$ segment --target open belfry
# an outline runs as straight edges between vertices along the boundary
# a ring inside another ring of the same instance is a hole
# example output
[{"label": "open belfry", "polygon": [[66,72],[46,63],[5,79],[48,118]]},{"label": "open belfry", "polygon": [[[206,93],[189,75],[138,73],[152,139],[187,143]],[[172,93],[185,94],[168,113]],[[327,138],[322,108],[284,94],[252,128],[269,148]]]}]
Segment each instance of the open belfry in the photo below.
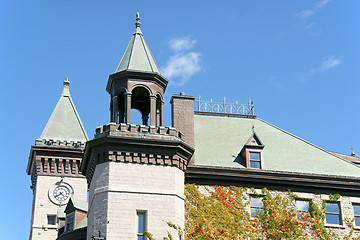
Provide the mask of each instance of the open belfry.
[{"label": "open belfry", "polygon": [[[87,142],[81,167],[81,172],[87,177],[89,189],[89,203],[87,240],[98,233],[103,233],[107,239],[134,239],[134,234],[137,230],[137,219],[146,219],[148,231],[159,237],[167,235],[165,220],[184,227],[184,172],[194,150],[191,146],[184,141],[181,131],[175,128],[163,126],[163,96],[168,82],[161,74],[143,37],[140,27],[139,17],[137,14],[136,29],[115,73],[109,76],[107,90],[111,97],[111,122],[96,129],[94,139]],[[133,107],[142,113],[142,125],[132,125],[130,111]],[[173,107],[175,112],[180,107],[181,103]]]},{"label": "open belfry", "polygon": [[[203,198],[218,186],[223,187],[235,186],[244,188],[244,206],[249,222],[264,210],[265,194],[270,193],[283,196],[291,195],[296,220],[300,213],[308,213],[317,207],[322,215],[322,231],[328,229],[340,239],[349,239],[349,235],[360,237],[360,158],[353,153],[349,155],[327,151],[255,116],[252,100],[245,104],[221,102],[206,101],[181,93],[170,98],[171,116],[164,116],[164,96],[168,81],[160,72],[141,31],[139,14],[137,14],[134,33],[116,70],[108,78],[106,89],[110,96],[110,116],[109,123],[96,128],[93,139],[89,140],[70,95],[68,78],[64,81],[63,91],[57,104],[40,137],[31,148],[27,170],[31,178],[31,187],[33,194],[30,240],[120,240],[146,239],[147,232],[152,234],[155,239],[163,239],[169,233],[176,239],[179,233],[166,223],[170,223],[183,230],[188,226],[187,230],[199,229],[187,223],[197,217],[203,222],[206,214],[191,215],[184,210],[195,206],[188,200],[192,195],[185,191],[194,184]],[[141,113],[141,125],[132,124],[139,121],[130,112],[135,109]],[[171,119],[171,126],[164,126],[164,119]],[[200,239],[189,237],[185,234],[185,239]]]}]

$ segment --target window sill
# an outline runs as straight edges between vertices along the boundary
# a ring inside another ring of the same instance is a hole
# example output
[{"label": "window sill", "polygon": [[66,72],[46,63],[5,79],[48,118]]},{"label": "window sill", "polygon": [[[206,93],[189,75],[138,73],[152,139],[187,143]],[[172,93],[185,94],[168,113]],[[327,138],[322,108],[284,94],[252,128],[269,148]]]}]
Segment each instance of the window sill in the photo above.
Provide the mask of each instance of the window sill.
[{"label": "window sill", "polygon": [[331,224],[324,224],[324,227],[330,228],[345,229],[346,228],[345,225]]}]

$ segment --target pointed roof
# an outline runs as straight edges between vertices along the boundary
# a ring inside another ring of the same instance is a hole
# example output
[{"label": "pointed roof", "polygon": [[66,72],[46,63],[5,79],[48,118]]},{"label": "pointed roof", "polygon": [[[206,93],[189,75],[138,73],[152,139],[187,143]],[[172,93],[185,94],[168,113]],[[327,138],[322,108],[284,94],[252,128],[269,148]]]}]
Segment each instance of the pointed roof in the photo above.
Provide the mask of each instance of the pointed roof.
[{"label": "pointed roof", "polygon": [[252,134],[250,137],[247,142],[244,146],[245,147],[256,147],[263,148],[264,146],[254,130],[254,128]]},{"label": "pointed roof", "polygon": [[67,77],[63,84],[64,88],[60,98],[54,110],[43,131],[39,139],[46,139],[61,140],[74,141],[87,142],[88,138],[86,133],[71,97],[69,89],[69,84],[70,84]]},{"label": "pointed roof", "polygon": [[115,72],[115,73],[127,70],[144,71],[148,72],[152,72],[160,74],[159,68],[158,68],[156,63],[146,43],[140,28],[141,23],[139,22],[140,18],[139,17],[139,13],[137,13],[136,18],[136,22],[135,24],[136,28],[134,33],[121,60]]},{"label": "pointed roof", "polygon": [[74,199],[76,198],[71,197],[68,202],[64,211],[66,213],[68,213],[74,211],[75,209],[80,210],[86,212],[88,211],[88,203],[79,199]]}]

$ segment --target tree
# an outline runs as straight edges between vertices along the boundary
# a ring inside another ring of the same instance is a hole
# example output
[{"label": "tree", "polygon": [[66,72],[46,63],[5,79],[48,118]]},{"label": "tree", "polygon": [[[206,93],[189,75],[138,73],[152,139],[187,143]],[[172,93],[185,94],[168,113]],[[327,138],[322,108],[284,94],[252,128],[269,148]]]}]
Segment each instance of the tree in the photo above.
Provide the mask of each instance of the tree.
[{"label": "tree", "polygon": [[[290,191],[286,193],[273,196],[266,188],[262,189],[262,193],[258,194],[254,189],[250,190],[252,196],[262,197],[262,208],[252,219],[250,215],[250,200],[247,188],[231,186],[202,186],[202,187],[192,184],[185,184],[185,237],[181,228],[167,221],[168,226],[178,231],[179,239],[193,240],[191,239],[216,240],[245,239],[271,239],[275,240],[284,239],[288,240],[293,239],[317,239],[332,240],[337,239],[360,240],[360,237],[353,237],[354,229],[353,220],[346,219],[346,223],[351,229],[348,235],[340,237],[333,232],[324,227],[325,211],[324,205],[321,210],[316,204],[310,201],[309,212],[298,212],[294,200],[299,198]],[[337,201],[341,195],[335,194],[329,195],[331,201]],[[163,240],[170,240],[174,238],[169,234]],[[153,240],[152,234],[147,233],[148,239]]]},{"label": "tree", "polygon": [[[262,195],[256,193],[254,189],[251,190],[252,194],[262,197],[263,208],[251,219],[249,211],[250,203],[246,188],[231,186],[226,187],[222,186],[203,187],[201,192],[199,186],[188,183],[185,187],[186,202],[185,223],[185,239],[264,239],[324,239],[329,240],[336,239],[360,239],[359,237],[352,238],[353,232],[353,228],[352,221],[348,220],[346,221],[351,229],[350,233],[346,236],[341,238],[324,227],[325,212],[310,200],[310,207],[309,212],[299,213],[296,208],[295,201],[298,197],[290,191],[285,194],[273,196],[267,189],[262,189]],[[330,199],[340,197],[337,193],[336,195],[330,195]]]}]

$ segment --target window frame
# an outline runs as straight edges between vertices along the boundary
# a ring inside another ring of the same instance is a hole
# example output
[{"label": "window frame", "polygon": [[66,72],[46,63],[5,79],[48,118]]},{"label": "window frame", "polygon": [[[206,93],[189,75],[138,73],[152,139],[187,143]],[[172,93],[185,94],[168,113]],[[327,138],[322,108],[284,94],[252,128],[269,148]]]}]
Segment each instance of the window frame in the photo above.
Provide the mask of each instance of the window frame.
[{"label": "window frame", "polygon": [[[137,210],[136,213],[136,219],[137,225],[136,223],[137,229],[136,238],[137,240],[141,239],[145,240],[145,232],[147,229],[147,211],[141,210]],[[139,215],[142,215],[143,217],[143,223],[142,221],[143,227],[143,232],[140,232],[140,228]]]},{"label": "window frame", "polygon": [[[72,213],[66,214],[65,225],[65,231],[63,232],[66,232],[74,230],[75,226],[75,216],[76,218],[75,212],[70,212]],[[73,217],[73,221],[71,222],[69,222],[69,218],[72,217]],[[72,229],[69,229],[68,226],[70,224],[72,223]]]},{"label": "window frame", "polygon": [[[263,151],[264,150],[260,149],[247,148],[246,151],[246,166],[247,168],[256,169],[264,169],[264,162]],[[260,159],[259,161],[256,160],[252,160],[258,162],[259,162],[260,166],[259,168],[253,168],[251,167],[251,163],[252,159],[250,159],[250,153],[259,153]]]},{"label": "window frame", "polygon": [[[295,204],[297,211],[297,216],[298,220],[300,218],[299,215],[301,216],[304,213],[310,213],[309,211],[310,207],[311,199],[297,198],[299,199],[295,199]],[[303,202],[307,202],[308,204],[308,209],[306,210],[299,210],[298,207],[297,202],[301,202],[299,201]],[[307,221],[309,220],[303,219],[300,220]]]},{"label": "window frame", "polygon": [[[49,214],[47,216],[47,225],[51,226],[55,226],[56,224],[56,219],[57,221],[56,215],[50,214]],[[54,222],[55,223],[51,224],[48,222],[50,222],[49,219],[52,218],[53,218]]]},{"label": "window frame", "polygon": [[[252,218],[256,218],[255,214],[258,214],[257,211],[255,212],[254,216],[252,216],[252,212],[253,208],[255,210],[259,210],[259,208],[262,212],[264,208],[263,201],[264,196],[252,195],[248,196],[250,197],[250,217]],[[262,205],[261,207],[257,206],[252,206],[252,202],[251,200],[256,198],[261,199],[261,203]]]},{"label": "window frame", "polygon": [[356,215],[355,210],[354,206],[355,207],[356,206],[360,207],[360,203],[352,203],[353,207],[354,217],[354,224],[356,227],[360,227],[360,223],[358,226],[356,223],[356,219],[357,217],[360,221],[360,214],[358,215]]},{"label": "window frame", "polygon": [[[341,203],[339,201],[333,202],[335,201],[326,201],[324,202],[325,204],[325,223],[328,225],[343,225],[342,215],[341,210]],[[328,204],[336,204],[338,207],[338,213],[336,213],[328,212],[326,207],[327,205]],[[339,223],[329,223],[327,217],[329,215],[333,215],[331,216],[337,215],[338,217]]]}]

